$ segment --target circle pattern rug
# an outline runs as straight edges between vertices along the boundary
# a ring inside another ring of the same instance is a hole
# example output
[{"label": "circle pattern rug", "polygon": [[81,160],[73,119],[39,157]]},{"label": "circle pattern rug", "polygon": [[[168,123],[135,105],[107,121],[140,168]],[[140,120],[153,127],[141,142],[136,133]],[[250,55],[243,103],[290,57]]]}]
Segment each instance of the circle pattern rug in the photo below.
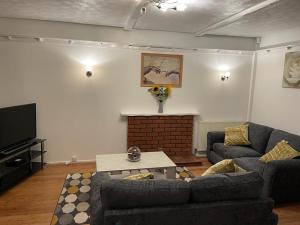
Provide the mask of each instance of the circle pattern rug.
[{"label": "circle pattern rug", "polygon": [[[56,207],[52,218],[51,225],[76,225],[80,224],[85,225],[90,225],[90,193],[92,176],[94,176],[96,172],[90,172],[86,173],[76,173],[67,175]],[[184,180],[188,182],[195,176],[185,167],[176,167],[176,179]]]}]

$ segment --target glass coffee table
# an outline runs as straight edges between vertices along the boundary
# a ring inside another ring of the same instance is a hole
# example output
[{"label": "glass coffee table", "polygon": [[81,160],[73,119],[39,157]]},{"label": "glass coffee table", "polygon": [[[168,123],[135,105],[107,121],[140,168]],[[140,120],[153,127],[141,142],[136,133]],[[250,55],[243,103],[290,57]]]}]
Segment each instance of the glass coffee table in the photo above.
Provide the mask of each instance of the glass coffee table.
[{"label": "glass coffee table", "polygon": [[166,179],[176,179],[176,165],[164,152],[160,151],[161,152],[141,152],[141,160],[137,162],[131,162],[127,160],[127,153],[117,154],[108,154],[96,155],[96,160],[97,172],[109,172],[113,173],[116,172],[140,170],[146,170],[157,169],[166,170]]}]

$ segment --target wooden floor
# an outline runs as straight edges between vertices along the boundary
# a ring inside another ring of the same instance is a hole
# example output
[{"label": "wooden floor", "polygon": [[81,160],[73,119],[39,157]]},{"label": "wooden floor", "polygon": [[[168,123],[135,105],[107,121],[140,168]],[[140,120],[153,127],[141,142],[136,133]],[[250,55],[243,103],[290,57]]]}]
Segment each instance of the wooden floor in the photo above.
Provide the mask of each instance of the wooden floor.
[{"label": "wooden floor", "polygon": [[[81,163],[83,164],[59,165],[47,165],[44,170],[37,173],[34,176],[30,177],[0,196],[0,225],[50,225],[51,220],[54,209],[65,178],[66,174],[70,172],[88,172],[95,171],[95,163]],[[279,206],[274,210],[278,213],[280,220],[279,225],[300,225],[300,203],[295,204],[288,204]],[[209,167],[209,163],[204,161],[202,166],[188,168],[196,175],[200,175]]]}]

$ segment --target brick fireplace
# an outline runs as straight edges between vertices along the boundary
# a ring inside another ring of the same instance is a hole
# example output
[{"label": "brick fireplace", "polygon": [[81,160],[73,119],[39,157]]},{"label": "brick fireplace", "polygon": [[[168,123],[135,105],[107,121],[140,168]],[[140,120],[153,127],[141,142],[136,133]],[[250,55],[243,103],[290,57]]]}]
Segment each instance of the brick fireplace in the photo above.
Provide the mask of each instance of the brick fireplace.
[{"label": "brick fireplace", "polygon": [[194,115],[162,115],[164,116],[156,115],[142,116],[136,115],[138,116],[128,116],[128,129],[127,144],[128,148],[132,146],[138,146],[143,152],[152,151],[164,151],[168,156],[192,155],[193,139],[193,135]]}]

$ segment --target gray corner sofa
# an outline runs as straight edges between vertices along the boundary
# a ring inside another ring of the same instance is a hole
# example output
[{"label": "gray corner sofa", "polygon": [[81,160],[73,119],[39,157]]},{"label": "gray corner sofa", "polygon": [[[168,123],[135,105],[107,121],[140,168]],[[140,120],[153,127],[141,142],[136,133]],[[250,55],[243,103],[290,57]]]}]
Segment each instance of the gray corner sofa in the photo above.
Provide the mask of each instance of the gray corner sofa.
[{"label": "gray corner sofa", "polygon": [[276,203],[281,202],[300,201],[300,159],[284,160],[278,160],[267,163],[263,163],[259,159],[261,156],[273,149],[276,144],[283,139],[289,142],[290,145],[297,150],[300,151],[300,136],[295,135],[284,131],[253,123],[249,123],[249,140],[252,144],[249,146],[225,146],[224,143],[225,132],[209,132],[207,136],[207,156],[209,161],[214,164],[224,159],[233,159],[235,164],[248,171],[256,171],[264,178],[263,197],[272,197]]},{"label": "gray corner sofa", "polygon": [[196,178],[189,183],[181,180],[142,180],[138,181],[122,180],[113,180],[107,174],[98,172],[92,177],[91,192],[91,203],[90,213],[91,225],[255,225],[275,225],[279,222],[277,215],[273,213],[273,200],[261,197],[263,180],[259,174],[255,172],[224,174]]}]

